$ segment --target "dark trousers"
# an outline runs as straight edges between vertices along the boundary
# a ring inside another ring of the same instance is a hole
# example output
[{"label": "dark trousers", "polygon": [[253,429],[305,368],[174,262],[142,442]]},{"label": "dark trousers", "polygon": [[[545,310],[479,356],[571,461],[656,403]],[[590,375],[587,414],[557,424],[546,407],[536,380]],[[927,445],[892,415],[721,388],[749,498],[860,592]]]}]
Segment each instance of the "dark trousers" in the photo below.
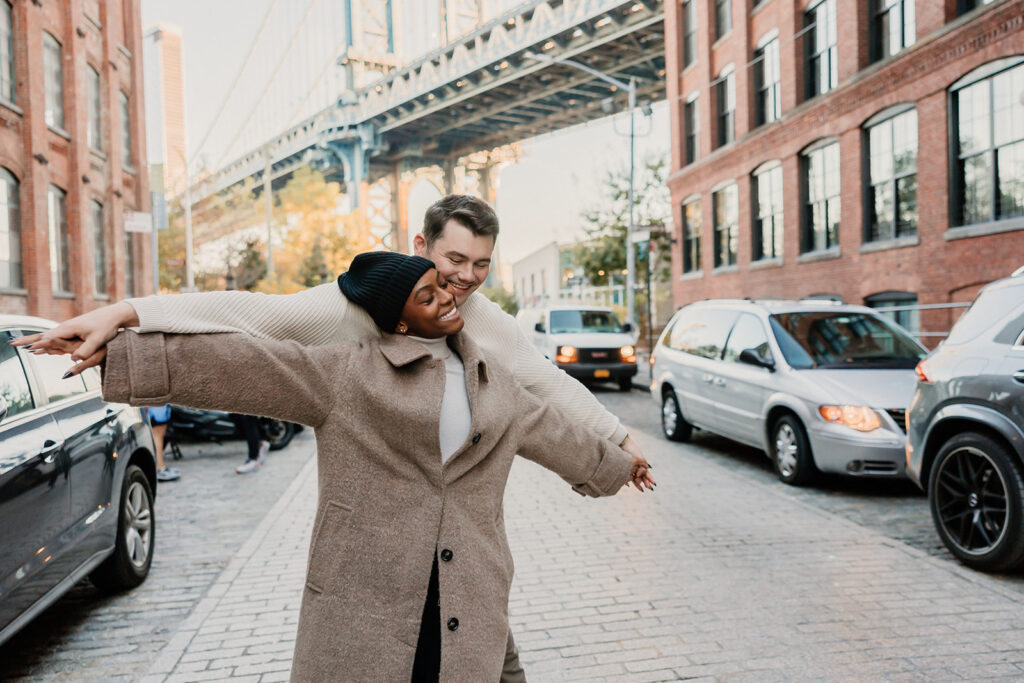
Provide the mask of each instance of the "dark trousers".
[{"label": "dark trousers", "polygon": [[259,430],[258,422],[258,418],[254,416],[231,413],[230,417],[247,442],[248,450],[248,458],[252,460],[257,458],[262,437]]},{"label": "dark trousers", "polygon": [[412,683],[430,683],[439,681],[441,648],[440,615],[438,571],[436,549],[425,602],[411,679]]}]

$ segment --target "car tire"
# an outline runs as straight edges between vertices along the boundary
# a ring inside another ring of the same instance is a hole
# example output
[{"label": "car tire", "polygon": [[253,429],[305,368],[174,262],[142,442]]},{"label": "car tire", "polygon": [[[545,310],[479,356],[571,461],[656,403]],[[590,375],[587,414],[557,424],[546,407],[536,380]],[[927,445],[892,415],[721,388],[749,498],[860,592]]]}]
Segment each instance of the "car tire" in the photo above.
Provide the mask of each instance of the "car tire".
[{"label": "car tire", "polygon": [[618,379],[618,384],[620,391],[627,392],[631,391],[632,387],[632,379],[628,377]]},{"label": "car tire", "polygon": [[663,432],[667,439],[678,442],[688,442],[692,436],[693,426],[686,421],[679,406],[677,397],[673,391],[669,390],[663,395],[661,423]]},{"label": "car tire", "polygon": [[806,431],[798,418],[787,414],[777,419],[772,428],[772,436],[770,444],[772,459],[777,476],[784,483],[795,486],[802,486],[812,482],[817,472]]},{"label": "car tire", "polygon": [[296,432],[296,427],[293,423],[280,420],[274,420],[268,419],[261,425],[263,434],[270,444],[270,451],[276,451],[285,448],[293,438]]},{"label": "car tire", "polygon": [[152,561],[155,537],[154,497],[149,480],[137,465],[129,465],[125,473],[119,501],[119,509],[115,547],[113,553],[90,574],[91,581],[101,590],[115,592],[132,588],[142,583],[147,577]]},{"label": "car tire", "polygon": [[928,486],[929,505],[937,532],[949,551],[963,563],[978,570],[996,572],[1024,567],[1024,474],[1020,465],[1002,444],[983,433],[965,432],[955,436],[941,446],[931,469]]}]

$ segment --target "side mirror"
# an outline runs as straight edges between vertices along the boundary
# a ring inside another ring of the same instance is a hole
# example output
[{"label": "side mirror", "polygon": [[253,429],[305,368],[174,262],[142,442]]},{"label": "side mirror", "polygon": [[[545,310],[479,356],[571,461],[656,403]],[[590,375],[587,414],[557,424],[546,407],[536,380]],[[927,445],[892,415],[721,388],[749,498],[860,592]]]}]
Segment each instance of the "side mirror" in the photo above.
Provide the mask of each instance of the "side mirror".
[{"label": "side mirror", "polygon": [[534,327],[534,330],[539,333],[543,333],[546,331],[545,330],[543,322],[537,322]]},{"label": "side mirror", "polygon": [[8,404],[6,400],[3,396],[0,396],[0,421],[2,421],[7,415],[9,409]]},{"label": "side mirror", "polygon": [[739,356],[739,361],[743,363],[765,368],[771,371],[775,370],[775,363],[771,360],[764,358],[755,348],[743,349]]},{"label": "side mirror", "polygon": [[622,331],[627,333],[633,331],[633,327],[632,323],[628,322],[622,324]]}]

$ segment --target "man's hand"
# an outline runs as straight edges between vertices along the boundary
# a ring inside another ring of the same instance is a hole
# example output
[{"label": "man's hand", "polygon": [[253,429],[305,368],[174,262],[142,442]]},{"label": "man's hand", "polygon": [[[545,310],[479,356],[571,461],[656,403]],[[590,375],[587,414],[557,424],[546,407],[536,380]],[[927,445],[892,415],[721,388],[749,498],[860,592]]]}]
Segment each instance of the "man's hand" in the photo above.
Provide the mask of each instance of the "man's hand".
[{"label": "man's hand", "polygon": [[632,456],[633,460],[630,479],[626,484],[627,488],[631,482],[640,492],[643,492],[645,485],[648,490],[654,490],[656,485],[649,471],[651,467],[637,445],[629,435],[619,447]]},{"label": "man's hand", "polygon": [[72,375],[80,374],[83,370],[100,364],[106,356],[106,343],[115,337],[120,328],[135,326],[139,324],[137,315],[131,305],[121,302],[116,304],[98,309],[66,321],[48,331],[18,338],[11,342],[14,345],[28,348],[35,354],[61,355],[70,353],[73,360],[78,362],[71,370]]}]

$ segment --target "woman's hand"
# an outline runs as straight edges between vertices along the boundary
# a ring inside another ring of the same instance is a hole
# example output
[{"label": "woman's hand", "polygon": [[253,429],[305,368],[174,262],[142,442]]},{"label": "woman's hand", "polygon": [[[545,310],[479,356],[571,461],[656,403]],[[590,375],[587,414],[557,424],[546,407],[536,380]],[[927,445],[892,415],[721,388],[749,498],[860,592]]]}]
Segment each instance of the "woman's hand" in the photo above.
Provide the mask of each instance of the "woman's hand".
[{"label": "woman's hand", "polygon": [[52,329],[41,333],[20,337],[12,341],[12,345],[25,347],[35,354],[61,355],[70,353],[73,360],[78,362],[70,371],[72,375],[80,374],[83,370],[100,364],[106,356],[106,343],[115,337],[120,328],[134,326],[139,324],[137,315],[131,305],[124,302],[98,309],[66,321]]},{"label": "woman's hand", "polygon": [[633,461],[630,479],[625,485],[627,487],[632,483],[642,494],[645,486],[647,490],[654,490],[656,485],[650,474],[651,465],[641,456],[633,456]]}]

